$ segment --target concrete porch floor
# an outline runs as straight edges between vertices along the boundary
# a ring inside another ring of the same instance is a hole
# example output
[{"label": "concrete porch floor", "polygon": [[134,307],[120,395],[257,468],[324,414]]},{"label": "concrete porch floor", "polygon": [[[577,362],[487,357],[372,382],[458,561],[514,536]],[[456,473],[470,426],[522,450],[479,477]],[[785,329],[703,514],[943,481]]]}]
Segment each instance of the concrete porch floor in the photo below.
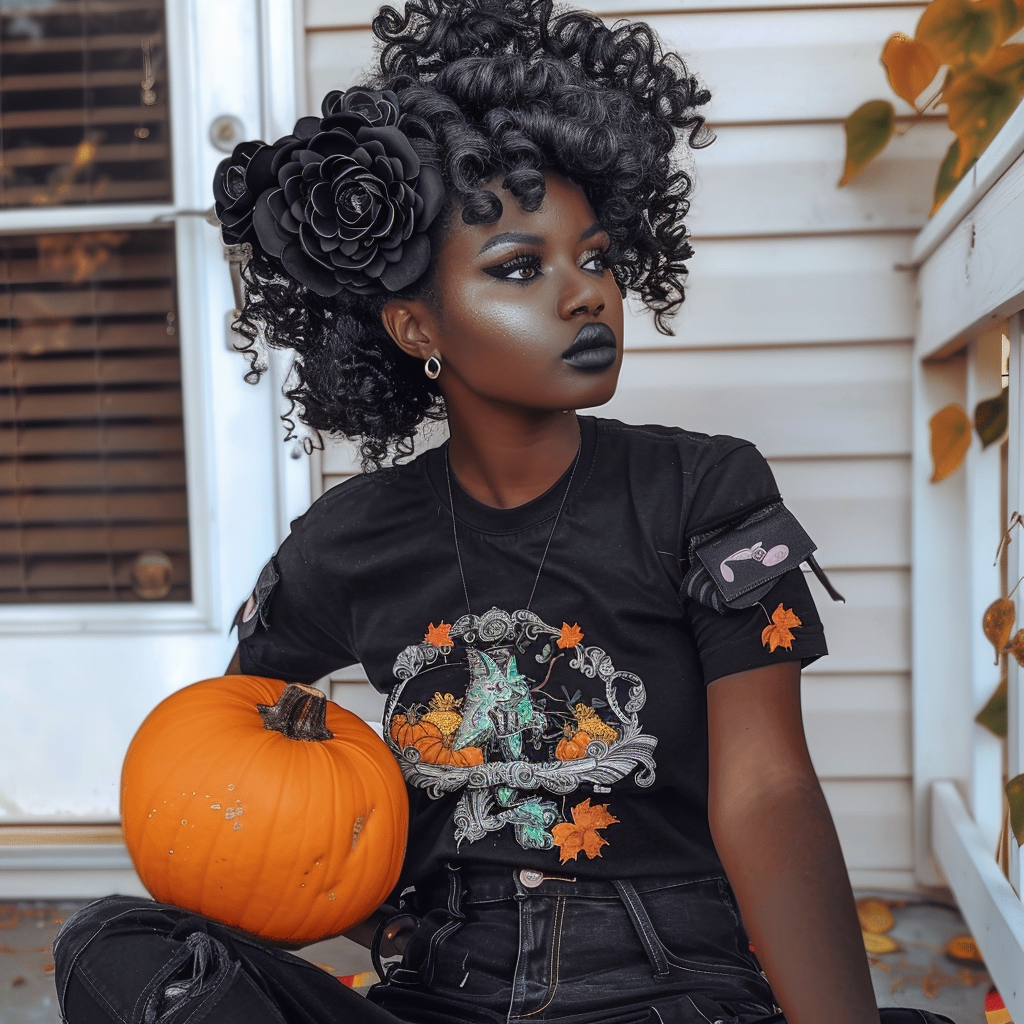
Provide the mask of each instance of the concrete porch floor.
[{"label": "concrete porch floor", "polygon": [[[893,925],[877,933],[899,948],[868,955],[878,1004],[917,1006],[950,1016],[958,1024],[985,1024],[984,999],[991,983],[982,963],[952,958],[945,950],[952,939],[969,934],[963,920],[953,904],[912,893],[857,893],[859,898],[877,898],[890,909]],[[53,978],[52,943],[63,920],[89,901],[27,901],[0,904],[0,1024],[60,1024]],[[339,976],[371,971],[368,951],[340,937],[307,947],[298,954]]]}]

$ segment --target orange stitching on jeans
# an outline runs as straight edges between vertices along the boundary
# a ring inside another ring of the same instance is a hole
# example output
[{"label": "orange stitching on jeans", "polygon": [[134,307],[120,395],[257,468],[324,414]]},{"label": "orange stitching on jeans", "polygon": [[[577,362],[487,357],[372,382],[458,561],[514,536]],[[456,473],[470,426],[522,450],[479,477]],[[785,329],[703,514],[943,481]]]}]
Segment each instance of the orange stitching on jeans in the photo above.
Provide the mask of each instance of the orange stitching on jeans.
[{"label": "orange stitching on jeans", "polygon": [[560,954],[560,942],[565,901],[565,897],[558,897],[556,902],[555,921],[553,932],[551,957],[549,963],[549,995],[547,1001],[537,1009],[527,1014],[522,1014],[518,1019],[525,1019],[533,1016],[547,1008],[553,1000],[559,984]]}]

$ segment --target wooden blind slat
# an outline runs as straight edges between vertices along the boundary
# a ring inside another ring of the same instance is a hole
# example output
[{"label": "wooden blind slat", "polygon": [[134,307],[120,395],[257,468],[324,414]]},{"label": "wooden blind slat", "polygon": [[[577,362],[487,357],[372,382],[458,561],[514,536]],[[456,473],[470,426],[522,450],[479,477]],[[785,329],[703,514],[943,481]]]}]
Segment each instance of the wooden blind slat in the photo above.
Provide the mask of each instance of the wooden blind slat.
[{"label": "wooden blind slat", "polygon": [[122,202],[166,197],[168,192],[167,181],[160,180],[123,181],[100,181],[95,183],[64,185],[58,187],[41,185],[11,186],[0,191],[0,204],[13,205],[90,202]]},{"label": "wooden blind slat", "polygon": [[18,428],[0,427],[0,455],[12,455],[117,453],[183,451],[183,432],[180,424],[164,425],[145,424],[133,426],[112,425],[108,426],[50,427]]},{"label": "wooden blind slat", "polygon": [[29,360],[25,359],[0,361],[0,388],[52,386],[96,385],[132,383],[138,384],[176,382],[180,379],[180,361],[176,354],[172,356],[149,355],[135,358],[121,358],[101,355],[94,358],[82,357],[77,358]]},{"label": "wooden blind slat", "polygon": [[[96,146],[91,150],[93,162],[97,164],[113,162],[124,163],[128,162],[167,159],[171,147],[159,141],[147,142],[140,140],[128,144]],[[45,166],[70,163],[75,159],[78,151],[78,147],[25,147],[6,151],[0,160],[0,167]]]},{"label": "wooden blind slat", "polygon": [[[118,106],[104,106],[88,108],[54,109],[11,111],[0,115],[0,129],[68,127],[89,128],[118,124],[147,125],[167,121],[169,110],[165,104],[158,103],[141,109],[137,106],[124,107]],[[6,42],[2,45],[5,52],[8,46]]]},{"label": "wooden blind slat", "polygon": [[140,39],[138,34],[120,34],[97,34],[88,36],[85,42],[81,36],[54,36],[25,39],[3,39],[2,50],[5,55],[69,52],[78,52],[86,49],[91,53],[99,51],[125,49],[133,50],[140,47]]},{"label": "wooden blind slat", "polygon": [[[82,0],[55,0],[45,6],[39,3],[19,5],[13,4],[4,7],[4,15],[9,17],[28,16],[34,19],[69,16],[81,17],[83,13]],[[90,15],[119,14],[126,12],[147,10],[152,11],[163,11],[163,0],[89,0],[87,11]]]},{"label": "wooden blind slat", "polygon": [[20,396],[0,393],[0,421],[17,422],[25,424],[41,421],[89,419],[138,419],[148,417],[179,417],[182,409],[180,389],[166,390],[115,391],[60,394],[29,394]]},{"label": "wooden blind slat", "polygon": [[[29,90],[46,91],[68,89],[90,89],[121,86],[140,86],[142,76],[138,70],[108,70],[84,69],[80,71],[25,74],[4,74],[0,66],[0,89],[10,92]],[[167,77],[160,73],[155,73],[156,87],[164,86]]]},{"label": "wooden blind slat", "polygon": [[0,555],[27,555],[57,553],[87,553],[108,552],[120,554],[134,553],[154,549],[168,553],[188,551],[188,525],[164,525],[157,526],[101,526],[0,528]]},{"label": "wooden blind slat", "polygon": [[52,317],[78,317],[112,315],[164,314],[174,308],[174,297],[171,288],[130,288],[117,289],[100,287],[71,291],[20,291],[9,293],[6,303],[0,298],[0,318],[14,317],[32,319]]},{"label": "wooden blind slat", "polygon": [[16,327],[5,330],[0,327],[0,356],[5,352],[28,355],[36,355],[69,352],[165,348],[177,350],[177,338],[168,334],[165,323],[107,323],[85,325],[59,323]]},{"label": "wooden blind slat", "polygon": [[149,458],[86,458],[0,459],[0,490],[28,489],[33,490],[56,489],[62,491],[97,488],[183,487],[186,481],[185,464],[181,456],[163,455]]},{"label": "wooden blind slat", "polygon": [[139,520],[152,521],[181,520],[187,516],[187,505],[184,492],[139,493],[124,492],[68,495],[40,494],[0,495],[0,525],[53,523],[90,520]]},{"label": "wooden blind slat", "polygon": [[[61,283],[80,285],[86,278],[89,282],[138,281],[173,277],[174,267],[163,253],[141,254],[123,257],[117,252],[117,244],[125,239],[125,233],[112,232],[95,234],[91,240],[102,251],[99,258],[94,257],[87,244],[77,253],[75,249],[75,239],[65,235],[51,235],[48,239],[49,249],[45,250],[45,254],[33,259],[10,259],[0,263],[0,285],[15,285]],[[103,244],[104,234],[111,240]],[[0,351],[3,343],[0,339]]]},{"label": "wooden blind slat", "polygon": [[[120,556],[98,558],[94,556],[72,556],[58,558],[33,556],[26,567],[10,559],[0,559],[0,589],[13,589],[21,586],[23,581],[31,588],[88,587],[109,587],[130,588],[132,583],[132,558]],[[177,555],[169,555],[172,566],[172,582],[180,586],[190,583],[190,567],[187,558]]]}]

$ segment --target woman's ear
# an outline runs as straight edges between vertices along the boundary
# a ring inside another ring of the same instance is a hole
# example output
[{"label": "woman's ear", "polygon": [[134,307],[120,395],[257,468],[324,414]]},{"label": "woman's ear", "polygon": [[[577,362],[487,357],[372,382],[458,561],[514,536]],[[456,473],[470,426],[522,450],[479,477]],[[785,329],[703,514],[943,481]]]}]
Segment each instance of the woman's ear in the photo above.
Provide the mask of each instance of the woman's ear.
[{"label": "woman's ear", "polygon": [[417,359],[424,360],[437,352],[434,326],[427,305],[419,300],[405,301],[393,300],[384,305],[381,315],[383,326],[394,341],[403,351]]}]

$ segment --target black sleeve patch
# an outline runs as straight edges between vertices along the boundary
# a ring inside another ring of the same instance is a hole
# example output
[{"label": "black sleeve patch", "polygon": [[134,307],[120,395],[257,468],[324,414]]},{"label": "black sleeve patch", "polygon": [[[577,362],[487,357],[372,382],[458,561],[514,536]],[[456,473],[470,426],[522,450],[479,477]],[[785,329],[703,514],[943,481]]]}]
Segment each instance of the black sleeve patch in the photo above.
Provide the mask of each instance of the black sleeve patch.
[{"label": "black sleeve patch", "polygon": [[280,578],[275,559],[271,558],[262,569],[253,592],[236,615],[234,623],[237,627],[239,641],[244,640],[254,632],[258,621],[266,629],[269,622],[269,605],[274,590]]},{"label": "black sleeve patch", "polygon": [[817,547],[789,510],[779,501],[756,512],[737,524],[691,538],[689,551],[690,567],[683,581],[683,590],[691,598],[719,612],[726,608],[741,609],[750,607],[759,601],[784,574],[811,558]]}]

